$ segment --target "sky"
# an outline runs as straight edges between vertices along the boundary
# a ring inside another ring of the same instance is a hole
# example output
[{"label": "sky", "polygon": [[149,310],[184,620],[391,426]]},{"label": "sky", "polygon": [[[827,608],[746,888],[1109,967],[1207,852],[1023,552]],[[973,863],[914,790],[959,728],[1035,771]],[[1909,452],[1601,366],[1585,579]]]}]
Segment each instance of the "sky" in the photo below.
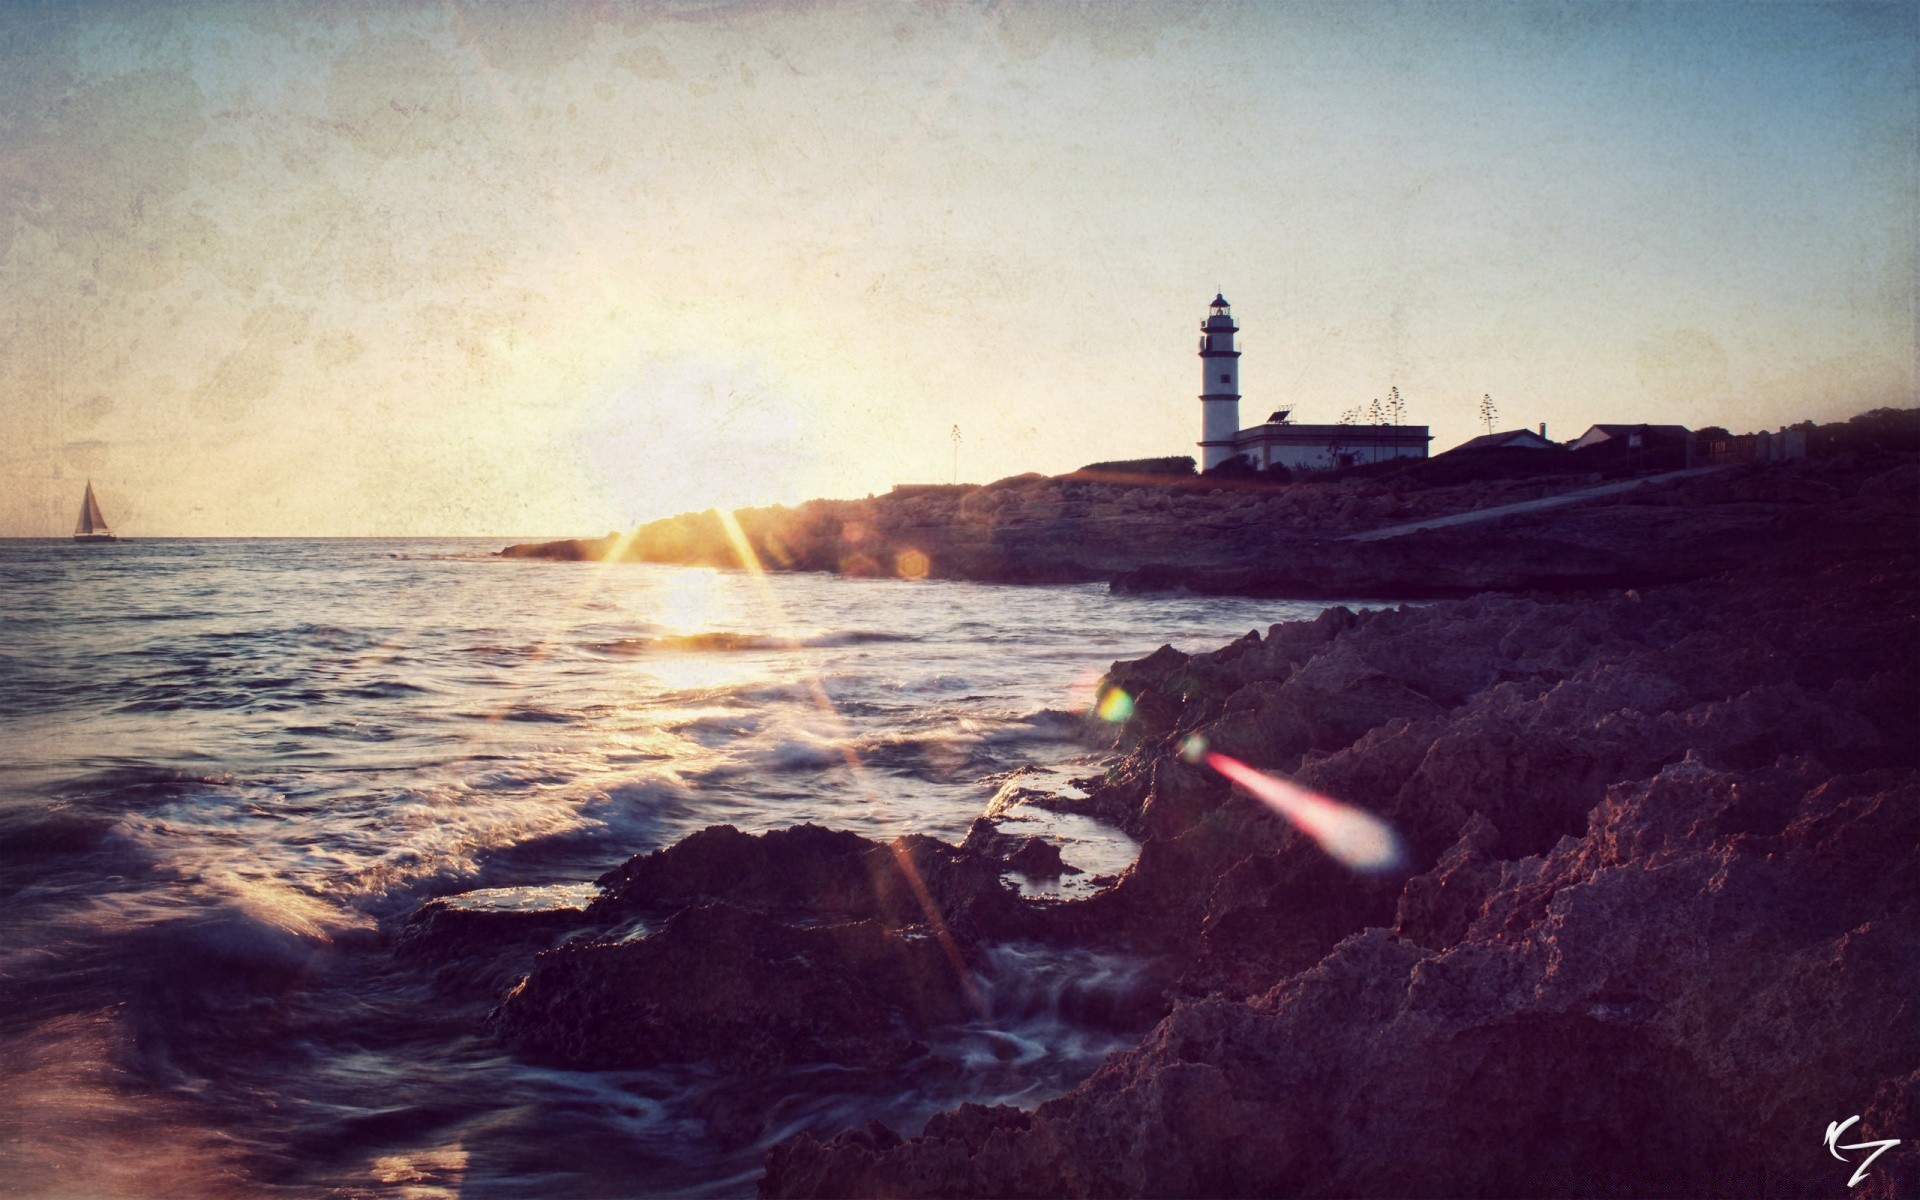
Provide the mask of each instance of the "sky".
[{"label": "sky", "polygon": [[899,482],[979,481],[1103,460],[1192,453],[1199,434],[1197,323],[1220,290],[1241,322],[1243,425],[1279,408],[1321,422],[1397,388],[1438,451],[1477,434],[1483,394],[1505,429],[1544,423],[1562,440],[1601,420],[1752,429],[1919,403],[1920,5],[1900,4],[874,3],[14,3],[0,4],[0,536],[65,535],[90,478],[116,531],[133,536],[578,535],[683,511],[881,492]]}]

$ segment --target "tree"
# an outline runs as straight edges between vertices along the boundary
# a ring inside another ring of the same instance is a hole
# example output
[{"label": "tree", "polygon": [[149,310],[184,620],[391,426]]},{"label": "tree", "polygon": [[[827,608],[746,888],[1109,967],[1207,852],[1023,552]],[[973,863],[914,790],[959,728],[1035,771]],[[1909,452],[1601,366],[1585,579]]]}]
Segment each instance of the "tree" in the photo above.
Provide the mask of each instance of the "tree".
[{"label": "tree", "polygon": [[1344,456],[1349,444],[1348,430],[1359,422],[1361,410],[1358,405],[1341,412],[1337,420],[1335,430],[1328,444],[1329,463],[1336,468],[1343,465],[1340,460]]},{"label": "tree", "polygon": [[1377,426],[1385,423],[1384,411],[1380,398],[1374,398],[1369,404],[1367,413],[1368,424]]},{"label": "tree", "polygon": [[1484,394],[1478,410],[1480,419],[1484,426],[1486,434],[1491,434],[1497,415],[1497,409],[1489,394]]},{"label": "tree", "polygon": [[1405,412],[1405,403],[1397,387],[1393,386],[1389,390],[1386,406],[1387,412],[1393,425],[1398,426],[1403,423]]},{"label": "tree", "polygon": [[1258,477],[1260,470],[1245,453],[1233,455],[1203,472],[1207,477],[1248,479]]}]

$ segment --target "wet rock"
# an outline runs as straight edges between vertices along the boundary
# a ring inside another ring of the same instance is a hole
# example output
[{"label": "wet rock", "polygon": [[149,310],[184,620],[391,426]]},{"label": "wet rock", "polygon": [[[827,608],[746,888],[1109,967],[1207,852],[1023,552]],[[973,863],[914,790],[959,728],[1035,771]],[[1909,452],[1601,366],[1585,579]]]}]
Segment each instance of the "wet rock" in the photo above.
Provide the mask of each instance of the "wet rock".
[{"label": "wet rock", "polygon": [[454,897],[430,900],[409,916],[396,937],[394,952],[398,960],[431,967],[439,984],[458,990],[497,996],[521,978],[537,952],[548,948],[561,939],[591,923],[583,907],[567,906],[525,910],[469,906]]},{"label": "wet rock", "polygon": [[597,880],[605,893],[594,907],[607,915],[638,911],[663,911],[717,900],[766,912],[846,917],[873,915],[872,886],[864,870],[866,856],[877,847],[872,841],[853,833],[805,824],[760,835],[749,835],[729,825],[707,827],[666,848],[630,859]]},{"label": "wet rock", "polygon": [[1002,833],[991,819],[984,817],[974,820],[961,848],[1000,862],[1009,869],[1036,879],[1054,879],[1066,874],[1081,874],[1081,870],[1064,862],[1057,846],[1038,836],[1019,836]]},{"label": "wet rock", "polygon": [[493,1017],[497,1032],[512,1048],[539,1060],[596,1069],[648,1067],[665,1063],[706,1063],[726,1071],[763,1072],[797,1064],[832,1063],[858,1068],[900,1065],[925,1050],[918,1038],[933,1028],[965,1019],[976,1011],[973,985],[956,947],[924,929],[898,930],[873,920],[799,926],[729,904],[713,903],[678,911],[657,933],[631,942],[574,942],[540,954],[525,981],[507,996]]},{"label": "wet rock", "polygon": [[[585,915],[599,930],[540,953],[494,1014],[494,1029],[508,1045],[533,1058],[598,1069],[682,1062],[753,1074],[813,1063],[867,1069],[896,1066],[919,1055],[930,1032],[979,1015],[981,996],[976,976],[985,942],[1044,933],[1043,908],[1026,903],[1002,877],[1001,860],[914,834],[884,845],[848,832],[804,825],[753,836],[726,825],[706,828],[665,849],[631,859],[599,880],[602,893]],[[1035,839],[1009,839],[1009,861],[1033,862]],[[647,936],[608,936],[621,927]]]},{"label": "wet rock", "polygon": [[748,835],[730,826],[708,827],[665,849],[631,859],[599,880],[606,894],[590,910],[597,920],[613,920],[632,913],[661,913],[708,902],[721,902],[779,916],[846,921],[873,920],[893,928],[935,925],[968,942],[989,936],[1017,936],[1029,930],[1032,922],[1016,891],[1002,880],[998,863],[972,850],[952,847],[923,835],[910,835],[883,845],[849,832],[804,825],[757,835]]},{"label": "wet rock", "polygon": [[1033,878],[1053,879],[1070,874],[1081,874],[1080,869],[1065,863],[1057,846],[1039,837],[1030,836],[1022,840],[1023,844],[1002,860],[1012,869]]}]

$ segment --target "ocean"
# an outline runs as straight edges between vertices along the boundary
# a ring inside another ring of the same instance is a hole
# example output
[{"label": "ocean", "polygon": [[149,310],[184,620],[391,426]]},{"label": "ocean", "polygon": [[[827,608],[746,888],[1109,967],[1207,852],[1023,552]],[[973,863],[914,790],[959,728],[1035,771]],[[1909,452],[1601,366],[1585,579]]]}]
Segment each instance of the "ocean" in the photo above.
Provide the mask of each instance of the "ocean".
[{"label": "ocean", "polygon": [[[914,831],[957,841],[1016,770],[1022,784],[1059,787],[1100,769],[1101,752],[1075,740],[1076,719],[1105,667],[1168,643],[1194,651],[1321,610],[1321,603],[1108,595],[1104,586],[1016,587],[497,559],[498,540],[139,540],[95,547],[48,540],[0,543],[0,1193],[39,1195],[750,1195],[766,1146],[801,1129],[825,1136],[878,1117],[911,1134],[930,1113],[966,1100],[1032,1105],[1073,1085],[1123,1042],[1112,1032],[1077,1027],[1048,1002],[1066,982],[1125,975],[1128,964],[1005,946],[984,986],[992,1010],[883,1089],[822,1074],[736,1081],[705,1070],[572,1072],[520,1063],[485,1034],[485,1006],[452,999],[390,953],[394,930],[427,898],[484,890],[483,902],[534,904],[583,895],[607,868],[714,823],[756,832],[811,821],[883,839]],[[1082,819],[1037,814],[1009,831],[1044,833],[1085,873],[1053,886],[1068,893],[1125,867],[1135,850],[1125,836]]]}]

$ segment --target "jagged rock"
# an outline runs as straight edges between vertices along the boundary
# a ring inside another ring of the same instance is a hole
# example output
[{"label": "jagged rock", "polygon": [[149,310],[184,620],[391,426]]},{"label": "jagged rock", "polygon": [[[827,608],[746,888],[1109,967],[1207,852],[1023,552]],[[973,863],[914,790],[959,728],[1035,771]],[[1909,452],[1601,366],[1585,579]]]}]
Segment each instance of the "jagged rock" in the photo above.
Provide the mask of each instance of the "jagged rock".
[{"label": "jagged rock", "polygon": [[597,880],[604,893],[594,907],[608,916],[637,911],[659,911],[719,900],[767,912],[846,917],[873,916],[874,900],[863,862],[877,844],[857,834],[805,824],[754,836],[729,825],[707,827],[666,848],[630,859]]},{"label": "jagged rock", "polygon": [[[540,954],[494,1014],[494,1028],[508,1044],[533,1058],[601,1069],[695,1061],[746,1073],[819,1062],[866,1069],[897,1065],[921,1053],[926,1032],[978,1015],[978,953],[983,941],[1044,933],[1042,912],[1001,879],[1000,861],[915,834],[884,845],[848,832],[804,825],[753,836],[726,825],[706,828],[667,848],[631,859],[599,880],[603,893],[580,918],[597,924],[602,935],[580,937]],[[645,937],[609,938],[604,930],[637,920],[659,923]],[[1036,856],[1027,838],[1011,857],[1028,862]]]},{"label": "jagged rock", "polygon": [[985,856],[920,835],[909,835],[888,844],[808,824],[749,836],[731,826],[710,826],[667,848],[631,859],[598,880],[605,893],[590,909],[596,919],[611,920],[636,912],[663,912],[707,902],[722,902],[779,916],[848,921],[873,920],[894,928],[935,924],[968,941],[988,936],[1015,936],[1030,929],[1030,916],[1015,890],[1002,881],[998,864]]},{"label": "jagged rock", "polygon": [[583,907],[564,907],[524,910],[462,906],[458,897],[429,900],[408,917],[395,940],[394,954],[400,960],[432,966],[442,986],[496,996],[521,978],[536,952],[551,947],[558,939],[591,923]]},{"label": "jagged rock", "polygon": [[769,1154],[767,1174],[759,1188],[761,1196],[828,1196],[859,1200],[877,1200],[902,1194],[963,1200],[967,1198],[1063,1196],[1074,1194],[1065,1187],[1049,1187],[1055,1178],[1031,1173],[1024,1163],[1006,1162],[996,1152],[1031,1126],[1030,1115],[1013,1107],[964,1104],[952,1111],[933,1115],[910,1157],[895,1155],[905,1140],[889,1127],[876,1121],[862,1130],[842,1134],[825,1147],[806,1133],[775,1146]]},{"label": "jagged rock", "polygon": [[1146,1040],[1074,1092],[1031,1113],[980,1113],[898,1144],[790,1143],[771,1156],[763,1195],[1389,1195],[1734,1194],[1833,1191],[1839,1179],[1818,1138],[1827,1121],[1871,1106],[1890,1117],[1920,1058],[1920,787],[1863,777],[1838,778],[1804,796],[1780,834],[1698,836],[1738,804],[1739,778],[1688,761],[1633,789],[1616,790],[1584,839],[1508,865],[1465,937],[1438,951],[1379,927],[1349,937],[1321,962],[1247,1001],[1208,998],[1180,1005]]},{"label": "jagged rock", "polygon": [[954,943],[926,929],[897,930],[875,920],[796,926],[729,904],[712,903],[681,910],[652,935],[630,942],[573,942],[539,955],[528,978],[502,1001],[493,1021],[507,1044],[536,1059],[599,1069],[696,1062],[731,1071],[761,1072],[805,1062],[876,1068],[898,1065],[925,1050],[916,1038],[932,1028],[964,1019],[975,1012],[970,977]]},{"label": "jagged rock", "polygon": [[1049,879],[1068,874],[1082,874],[1079,869],[1064,862],[1058,846],[1038,836],[1016,836],[1001,832],[991,819],[982,816],[972,823],[961,848],[998,861],[1008,868],[1033,878]]},{"label": "jagged rock", "polygon": [[[1846,546],[1832,558],[1758,557],[1739,581],[1559,599],[1496,596],[1284,626],[1205,655],[1162,652],[1115,670],[1137,700],[1120,745],[1132,747],[1089,795],[1145,840],[1138,860],[1109,890],[1047,914],[1058,935],[1160,955],[1180,976],[1174,1009],[1143,1041],[1072,1092],[1030,1112],[962,1107],[912,1138],[793,1139],[770,1154],[763,1195],[1470,1195],[1809,1194],[1840,1190],[1853,1166],[1833,1161],[1820,1140],[1827,1123],[1860,1112],[1869,1137],[1901,1137],[1920,1078],[1920,753],[1911,729],[1920,701],[1920,567],[1910,546],[1864,570]],[[1356,876],[1334,865],[1306,838],[1178,753],[1191,734],[1385,817],[1403,836],[1408,860],[1399,875]],[[1870,1195],[1910,1187],[1911,1166],[1886,1160]]]}]

